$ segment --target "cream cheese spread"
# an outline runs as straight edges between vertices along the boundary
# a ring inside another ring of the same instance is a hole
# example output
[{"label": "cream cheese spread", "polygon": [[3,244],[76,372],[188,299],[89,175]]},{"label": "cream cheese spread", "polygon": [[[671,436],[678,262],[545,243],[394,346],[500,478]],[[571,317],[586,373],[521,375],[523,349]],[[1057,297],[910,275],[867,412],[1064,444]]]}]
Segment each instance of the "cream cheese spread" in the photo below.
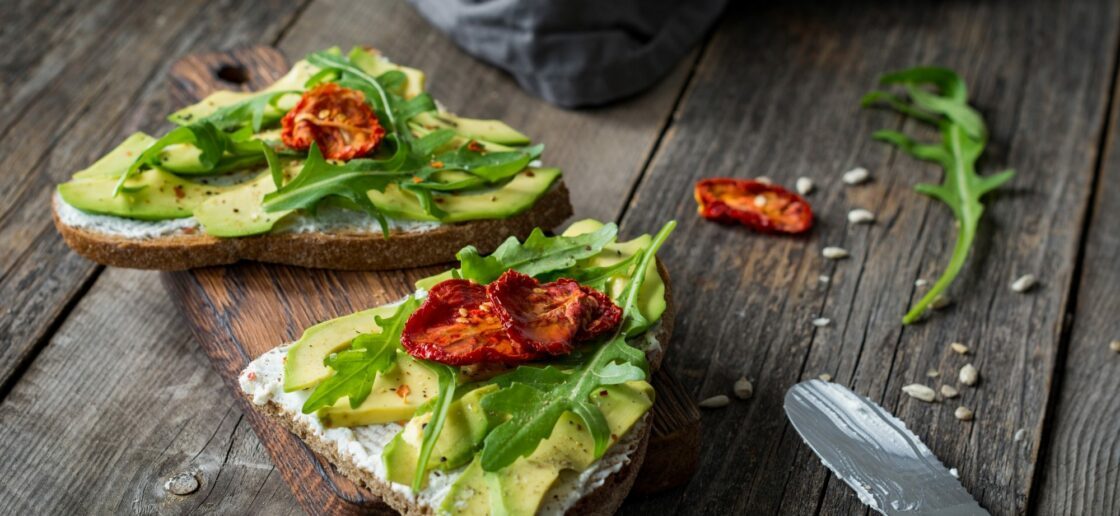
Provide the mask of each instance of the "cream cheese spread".
[{"label": "cream cheese spread", "polygon": [[[200,223],[193,217],[152,221],[132,219],[110,215],[95,214],[82,211],[65,202],[56,191],[55,196],[56,210],[60,221],[67,226],[129,239],[141,240],[176,235],[197,233],[202,231]],[[325,205],[314,215],[299,213],[290,215],[277,223],[271,234],[288,233],[310,233],[351,232],[381,234],[381,228],[377,219],[366,213]],[[425,232],[440,227],[440,222],[387,218],[390,231],[407,232]]]}]

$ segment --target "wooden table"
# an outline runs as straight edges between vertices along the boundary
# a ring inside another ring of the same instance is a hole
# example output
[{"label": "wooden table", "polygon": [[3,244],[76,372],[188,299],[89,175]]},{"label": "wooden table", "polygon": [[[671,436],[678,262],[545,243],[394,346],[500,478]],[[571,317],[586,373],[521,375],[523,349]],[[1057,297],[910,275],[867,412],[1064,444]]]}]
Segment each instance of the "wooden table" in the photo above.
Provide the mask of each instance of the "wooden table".
[{"label": "wooden table", "polygon": [[[561,111],[523,93],[503,74],[468,58],[403,4],[391,1],[149,2],[6,2],[0,37],[0,175],[0,416],[0,513],[296,513],[300,510],[152,273],[98,267],[67,251],[46,216],[51,188],[135,130],[161,132],[171,105],[164,80],[171,62],[185,53],[273,43],[291,57],[331,45],[373,44],[398,61],[427,70],[434,95],[467,116],[498,116],[548,144],[546,160],[565,169],[577,214],[620,222],[624,234],[651,231],[671,217],[682,224],[662,253],[679,288],[682,311],[667,364],[698,399],[723,392],[743,373],[755,381],[754,399],[705,413],[700,472],[688,486],[624,505],[623,513],[844,514],[866,511],[851,491],[823,468],[786,423],[781,397],[792,383],[825,373],[890,409],[915,430],[992,514],[1120,514],[1120,357],[1108,345],[1120,336],[1120,159],[1116,152],[1119,5],[1101,0],[925,3],[903,6],[887,2],[760,3],[733,7],[696,52],[651,91],[607,108]],[[861,110],[857,101],[883,71],[924,63],[952,66],[965,76],[994,136],[981,170],[1018,169],[1016,180],[990,200],[979,243],[951,294],[956,302],[924,323],[904,328],[897,321],[921,292],[914,280],[935,277],[951,246],[952,221],[947,211],[911,190],[918,181],[936,180],[937,171],[868,138],[874,128],[915,126],[888,112]],[[789,186],[800,175],[814,178],[819,188],[809,198],[820,218],[806,238],[776,238],[706,223],[695,216],[690,185],[710,175],[766,176]],[[901,386],[916,382],[937,385],[969,360],[980,368],[982,380],[957,400],[976,411],[974,422],[959,422],[952,414],[957,402],[926,404],[902,395]],[[164,482],[181,472],[196,473],[202,485],[187,497],[168,494]],[[862,187],[844,187],[839,174],[855,166],[867,167],[875,179]],[[1009,281],[1026,272],[1040,277],[1040,285],[1026,295],[1010,291]],[[847,225],[844,214],[857,206],[879,215],[875,225]],[[853,257],[836,263],[820,258],[826,245],[847,247]],[[952,341],[966,342],[974,353],[964,358],[947,350]],[[809,324],[820,315],[833,321],[828,327]]]}]

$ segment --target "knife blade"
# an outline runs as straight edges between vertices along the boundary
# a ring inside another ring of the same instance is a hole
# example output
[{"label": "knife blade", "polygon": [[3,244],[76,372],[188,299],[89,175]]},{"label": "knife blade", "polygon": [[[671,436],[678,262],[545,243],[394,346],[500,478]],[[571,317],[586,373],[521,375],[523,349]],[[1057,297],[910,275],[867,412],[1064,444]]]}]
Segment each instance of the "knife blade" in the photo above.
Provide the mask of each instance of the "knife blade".
[{"label": "knife blade", "polygon": [[919,438],[906,428],[903,422],[873,402],[838,384],[816,380],[811,380],[794,385],[785,395],[784,406],[788,418],[803,439],[829,469],[854,490],[862,502],[882,514],[891,515],[971,516],[988,514]]}]

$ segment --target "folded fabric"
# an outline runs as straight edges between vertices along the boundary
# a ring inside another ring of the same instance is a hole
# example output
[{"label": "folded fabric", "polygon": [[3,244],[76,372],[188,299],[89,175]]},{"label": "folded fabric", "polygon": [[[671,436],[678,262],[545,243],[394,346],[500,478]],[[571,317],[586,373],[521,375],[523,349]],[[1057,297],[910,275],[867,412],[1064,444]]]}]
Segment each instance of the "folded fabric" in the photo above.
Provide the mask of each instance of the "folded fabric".
[{"label": "folded fabric", "polygon": [[432,24],[449,35],[456,44],[475,57],[507,71],[527,90],[552,103],[565,107],[599,105],[637,93],[653,85],[697,44],[725,7],[727,0],[696,0],[685,2],[661,0],[410,0],[417,10]]}]

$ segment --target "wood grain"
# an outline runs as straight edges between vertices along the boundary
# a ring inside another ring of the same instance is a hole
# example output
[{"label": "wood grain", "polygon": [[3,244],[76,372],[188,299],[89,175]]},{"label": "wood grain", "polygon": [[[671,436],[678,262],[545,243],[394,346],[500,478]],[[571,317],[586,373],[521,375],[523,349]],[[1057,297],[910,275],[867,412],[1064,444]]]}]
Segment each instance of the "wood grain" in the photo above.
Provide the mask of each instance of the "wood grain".
[{"label": "wood grain", "polygon": [[[441,271],[440,267],[403,272],[375,273],[325,271],[256,264],[245,264],[228,268],[211,268],[162,275],[169,290],[182,308],[202,346],[237,400],[243,398],[236,379],[251,359],[280,344],[297,339],[304,328],[321,321],[395,300],[411,292],[414,280]],[[244,403],[245,414],[302,506],[310,512],[321,510],[333,513],[368,512],[392,512],[375,496],[353,484],[281,426]],[[659,401],[654,412],[656,434],[650,444],[661,459],[642,472],[646,482],[641,491],[648,493],[679,485],[696,469],[700,416],[690,400],[665,371],[653,378]],[[221,69],[245,80],[238,87],[249,90],[264,87],[288,69],[282,56],[268,48],[246,48],[237,50],[189,56],[172,67],[173,96],[187,103],[229,85],[219,79]],[[277,326],[276,320],[286,321],[286,326]]]},{"label": "wood grain", "polygon": [[1069,311],[1070,341],[1052,393],[1056,407],[1051,416],[1053,422],[1041,452],[1041,475],[1037,497],[1032,505],[1038,514],[1120,514],[1120,444],[1120,354],[1109,349],[1109,343],[1120,339],[1120,260],[1120,211],[1115,210],[1120,194],[1120,136],[1117,125],[1120,106],[1114,100],[1104,155],[1083,256],[1080,261],[1081,272],[1078,284],[1076,303]]},{"label": "wood grain", "polygon": [[[664,250],[665,260],[682,268],[678,283],[695,287],[681,292],[680,344],[667,360],[697,398],[724,392],[741,373],[755,380],[755,399],[705,414],[701,469],[686,488],[623,508],[625,513],[848,514],[867,511],[847,486],[833,478],[790,428],[781,409],[782,394],[795,382],[827,373],[895,413],[949,466],[958,468],[963,483],[993,515],[1025,513],[1034,475],[1049,386],[1055,374],[1060,334],[1104,117],[1117,41],[1117,5],[1106,2],[1031,2],[885,4],[872,2],[745,6],[728,13],[701,59],[678,113],[622,221],[630,231],[652,228],[671,216],[682,223]],[[913,285],[917,278],[933,279],[948,258],[954,228],[948,211],[911,190],[918,181],[936,181],[939,171],[869,139],[873,129],[896,128],[917,132],[919,128],[891,113],[859,109],[859,98],[888,70],[928,63],[949,66],[963,73],[994,138],[980,169],[990,174],[1010,165],[1020,173],[1005,191],[991,197],[978,244],[951,295],[957,302],[918,325],[903,328],[898,320],[922,292]],[[707,223],[696,217],[690,191],[696,178],[721,175],[744,177],[767,175],[788,186],[799,176],[813,177],[819,188],[809,198],[819,216],[816,228],[805,238],[780,238]],[[954,401],[926,404],[903,396],[899,388],[910,383],[954,383],[959,366],[975,363],[983,380]],[[870,168],[875,180],[861,187],[844,187],[839,175],[856,165]],[[1009,291],[1009,281],[1030,271],[1044,283],[1028,296]],[[869,208],[879,217],[875,225],[846,225],[848,209]],[[830,244],[848,248],[853,257],[836,263],[821,258],[821,248]],[[977,420],[963,424],[952,416],[958,403],[973,408]],[[947,350],[953,340],[970,344],[975,354],[964,358]],[[818,329],[809,322],[819,316],[831,318],[832,324]],[[1013,444],[1012,436],[1025,427],[1027,441]],[[926,377],[933,368],[941,378]]]},{"label": "wood grain", "polygon": [[[190,332],[153,273],[112,269],[104,272],[0,406],[0,510],[0,514],[188,514],[206,512],[241,514],[250,510],[266,514],[301,514],[288,490],[217,375],[195,343]],[[178,497],[165,491],[164,482],[179,473],[194,474],[200,485],[197,493]]]},{"label": "wood grain", "polygon": [[[132,3],[114,1],[62,3],[44,8],[36,3],[5,4],[5,28],[0,34],[0,45],[4,46],[2,94],[6,100],[0,111],[0,193],[7,200],[0,208],[0,340],[0,386],[4,386],[47,339],[58,318],[69,310],[74,299],[87,289],[100,268],[68,252],[50,223],[49,204],[54,184],[67,180],[73,172],[86,166],[134,130],[157,131],[167,128],[162,116],[172,108],[162,82],[173,59],[184,52],[273,40],[296,12],[299,4],[279,0],[257,3],[214,1],[174,2],[165,6],[155,3]],[[25,46],[34,40],[34,49]]]}]

